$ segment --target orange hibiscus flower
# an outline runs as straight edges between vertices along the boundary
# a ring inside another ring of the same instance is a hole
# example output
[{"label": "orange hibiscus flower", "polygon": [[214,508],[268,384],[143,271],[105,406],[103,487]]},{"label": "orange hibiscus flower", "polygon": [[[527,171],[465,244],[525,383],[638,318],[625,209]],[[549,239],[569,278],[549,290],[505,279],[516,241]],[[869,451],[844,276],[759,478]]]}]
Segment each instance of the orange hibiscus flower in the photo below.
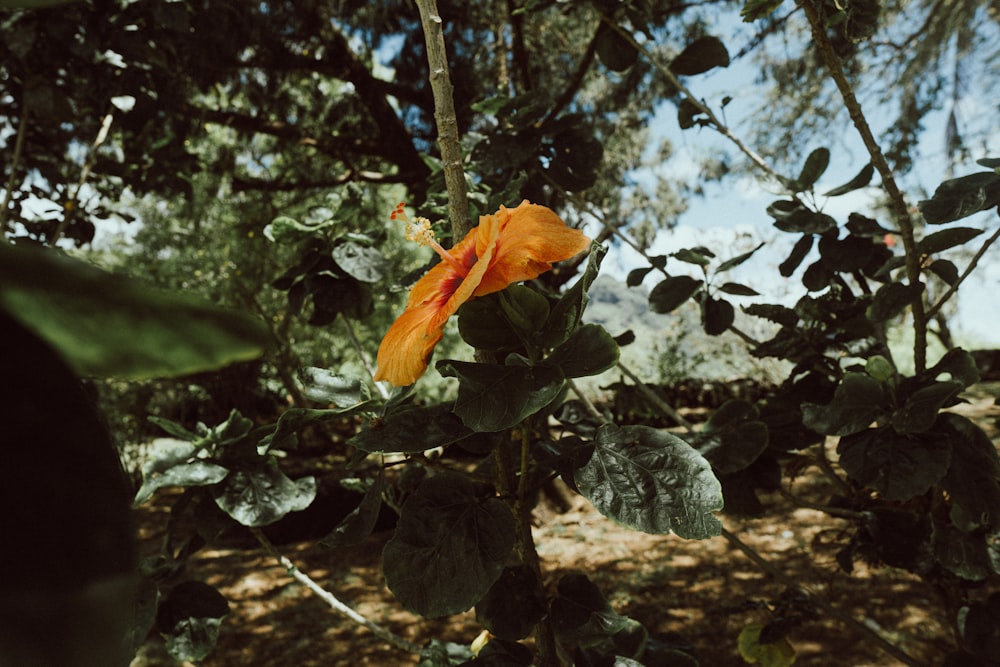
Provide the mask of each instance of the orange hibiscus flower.
[{"label": "orange hibiscus flower", "polygon": [[[587,248],[591,241],[579,231],[568,227],[551,209],[524,201],[514,209],[503,207],[495,214],[480,217],[479,225],[471,230],[463,240],[447,251],[434,241],[429,221],[419,218],[408,226],[408,238],[432,246],[443,260],[433,267],[412,287],[406,307],[383,338],[378,354],[376,380],[385,380],[396,386],[406,386],[414,383],[426,370],[431,353],[442,337],[445,323],[465,301],[501,290],[513,283],[532,279],[552,268],[552,263],[573,257]],[[400,205],[392,217],[405,216]]]}]

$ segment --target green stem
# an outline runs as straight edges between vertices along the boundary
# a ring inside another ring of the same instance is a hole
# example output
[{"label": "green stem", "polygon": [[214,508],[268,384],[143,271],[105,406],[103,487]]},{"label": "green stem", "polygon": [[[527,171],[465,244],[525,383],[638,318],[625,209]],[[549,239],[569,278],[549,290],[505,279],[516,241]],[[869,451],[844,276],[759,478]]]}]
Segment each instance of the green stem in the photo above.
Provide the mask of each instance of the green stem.
[{"label": "green stem", "polygon": [[448,207],[454,242],[461,240],[472,229],[458,127],[443,31],[443,21],[438,11],[435,0],[416,0],[425,37],[438,136],[446,187],[448,194]]},{"label": "green stem", "polygon": [[[857,131],[870,155],[873,165],[880,175],[883,187],[889,197],[895,221],[904,245],[907,279],[910,285],[919,286],[921,269],[919,254],[917,250],[914,227],[905,198],[895,181],[894,175],[874,136],[827,32],[822,16],[812,0],[801,0],[801,5],[807,17],[817,49],[831,77],[835,83]],[[920,374],[926,367],[927,321],[922,292],[912,303],[914,323],[914,371]]]}]

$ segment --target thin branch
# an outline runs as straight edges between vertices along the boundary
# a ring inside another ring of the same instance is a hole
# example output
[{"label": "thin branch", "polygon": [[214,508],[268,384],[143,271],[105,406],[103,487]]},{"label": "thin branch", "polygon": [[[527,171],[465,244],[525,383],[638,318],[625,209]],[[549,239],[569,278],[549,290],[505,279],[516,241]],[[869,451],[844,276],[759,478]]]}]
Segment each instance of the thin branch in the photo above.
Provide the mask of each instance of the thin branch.
[{"label": "thin branch", "polygon": [[566,381],[569,387],[579,399],[589,414],[601,423],[609,423],[607,419],[593,403],[580,389],[573,379],[568,378]]},{"label": "thin branch", "polygon": [[801,591],[806,594],[815,606],[829,616],[846,625],[868,639],[888,654],[910,667],[923,667],[921,663],[884,638],[870,626],[857,620],[832,606],[802,584],[788,577],[782,572],[773,566],[751,547],[744,543],[734,534],[723,528],[721,535],[763,571],[787,587]]},{"label": "thin branch", "polygon": [[273,544],[260,529],[255,527],[249,529],[267,553],[277,560],[287,571],[290,576],[303,585],[329,605],[333,609],[369,630],[379,638],[406,652],[420,655],[422,648],[401,637],[384,627],[366,618],[344,603],[317,583],[313,579],[303,572],[289,559],[279,552]]},{"label": "thin branch", "polygon": [[416,0],[425,37],[431,84],[434,101],[436,124],[446,187],[448,194],[448,207],[454,242],[463,239],[472,227],[458,127],[443,31],[443,21],[438,11],[435,0]]},{"label": "thin branch", "polygon": [[[916,244],[914,227],[905,198],[895,181],[894,175],[869,125],[827,32],[822,16],[812,0],[800,0],[808,20],[817,49],[831,77],[834,81],[852,120],[871,158],[873,165],[880,175],[883,187],[889,197],[897,226],[904,245],[907,280],[911,286],[919,286],[921,269]],[[914,323],[914,366],[917,374],[926,368],[927,318],[924,309],[922,290],[912,303]]]},{"label": "thin branch", "polygon": [[54,246],[64,233],[71,218],[75,213],[81,192],[89,177],[97,158],[97,151],[106,139],[114,118],[113,113],[108,112],[104,117],[101,125],[88,153],[79,178],[72,193],[64,204],[62,217],[48,240],[49,245]]},{"label": "thin branch", "polygon": [[[375,371],[359,340],[349,319],[343,313],[339,313],[339,317],[344,326],[350,340],[361,362],[370,378],[374,379]],[[381,383],[372,381],[381,396],[386,401],[389,397],[389,393]]]},{"label": "thin branch", "polygon": [[9,215],[9,208],[16,180],[16,176],[27,131],[30,114],[28,105],[23,102],[21,115],[16,136],[13,154],[10,161],[10,171],[2,205],[0,205],[0,232],[5,234],[13,229],[8,229]]},{"label": "thin branch", "polygon": [[943,306],[958,290],[960,286],[968,277],[977,266],[979,261],[984,255],[990,246],[1000,238],[1000,228],[998,228],[991,237],[986,240],[970,261],[970,263],[959,277],[931,307],[927,310],[926,315],[928,320],[932,319],[940,310]]}]

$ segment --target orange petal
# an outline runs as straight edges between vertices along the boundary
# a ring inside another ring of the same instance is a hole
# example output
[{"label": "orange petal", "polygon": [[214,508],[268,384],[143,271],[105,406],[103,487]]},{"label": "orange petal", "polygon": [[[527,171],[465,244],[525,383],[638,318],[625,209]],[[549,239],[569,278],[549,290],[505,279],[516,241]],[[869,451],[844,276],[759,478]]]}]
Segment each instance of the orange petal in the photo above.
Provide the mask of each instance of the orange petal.
[{"label": "orange petal", "polygon": [[[591,241],[580,231],[569,227],[548,207],[532,204],[526,200],[514,209],[501,208],[495,216],[481,216],[480,229],[488,222],[499,226],[495,255],[492,264],[475,292],[476,297],[502,290],[513,283],[532,279],[552,268],[552,263],[570,258],[586,250]],[[477,245],[477,252],[481,255],[484,251],[485,239],[480,235]]]},{"label": "orange petal", "polygon": [[[406,386],[414,383],[426,370],[431,353],[442,337],[445,323],[472,296],[490,265],[493,255],[498,227],[493,224],[492,235],[495,243],[488,244],[484,255],[476,259],[473,252],[479,228],[473,230],[449,252],[462,262],[476,261],[465,276],[460,275],[449,263],[442,262],[434,266],[412,287],[406,309],[397,319],[383,338],[377,357],[378,370],[374,377],[376,381],[385,380],[396,386]],[[488,225],[484,233],[491,233]]]}]

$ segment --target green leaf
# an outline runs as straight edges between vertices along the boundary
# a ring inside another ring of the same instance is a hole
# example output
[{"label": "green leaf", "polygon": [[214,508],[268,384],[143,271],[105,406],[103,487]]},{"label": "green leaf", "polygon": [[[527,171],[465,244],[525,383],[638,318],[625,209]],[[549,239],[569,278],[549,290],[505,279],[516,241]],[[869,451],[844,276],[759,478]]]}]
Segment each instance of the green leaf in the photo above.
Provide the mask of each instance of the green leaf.
[{"label": "green leaf", "polygon": [[175,376],[219,368],[233,362],[253,359],[264,351],[269,339],[261,321],[176,294],[154,289],[133,281],[109,274],[83,262],[63,256],[52,250],[29,249],[0,243],[0,305],[53,346],[79,375],[136,379]]},{"label": "green leaf", "polygon": [[874,322],[880,322],[888,320],[900,314],[917,299],[919,298],[923,290],[923,285],[913,286],[897,282],[893,282],[882,286],[875,294],[866,312],[868,318]]},{"label": "green leaf", "polygon": [[324,409],[290,408],[284,411],[273,426],[273,430],[258,441],[258,453],[263,455],[273,448],[292,449],[297,443],[296,433],[309,425],[330,422],[370,409],[374,405],[374,401],[368,400],[346,408],[338,409]]},{"label": "green leaf", "polygon": [[874,174],[874,164],[868,163],[862,170],[849,181],[842,185],[827,191],[823,196],[830,197],[839,196],[867,186],[870,182]]},{"label": "green leaf", "polygon": [[969,352],[961,348],[956,348],[949,351],[932,367],[927,372],[928,376],[936,378],[946,372],[951,379],[960,382],[964,389],[980,381],[980,374],[975,360]]},{"label": "green leaf", "polygon": [[933,521],[933,545],[935,558],[940,565],[951,573],[969,581],[983,581],[993,573],[986,543],[981,534],[963,531],[944,519]]},{"label": "green leaf", "polygon": [[1000,526],[1000,458],[990,438],[972,421],[953,413],[942,413],[939,422],[935,427],[935,432],[942,433],[950,443],[952,450],[951,465],[941,483],[953,502],[974,524],[994,530]]},{"label": "green leaf", "polygon": [[949,286],[953,286],[957,284],[959,279],[959,272],[957,267],[952,261],[943,259],[936,259],[927,266],[927,270],[934,274]]},{"label": "green leaf", "polygon": [[752,664],[759,664],[763,667],[791,667],[796,659],[796,653],[794,648],[784,636],[771,643],[764,643],[760,641],[761,634],[765,626],[761,624],[750,624],[741,631],[738,640],[738,651],[745,662]]},{"label": "green leaf", "polygon": [[159,489],[169,487],[207,486],[221,481],[230,473],[225,467],[205,461],[195,461],[175,465],[162,472],[144,476],[143,484],[137,493],[133,503],[134,507],[140,505],[148,500]]},{"label": "green leaf", "polygon": [[943,479],[948,469],[951,458],[951,448],[946,441],[937,437],[912,437],[898,433],[890,428],[869,429],[843,437],[838,444],[839,464],[852,480],[864,486],[875,489],[884,499],[892,501],[904,501],[923,494]]},{"label": "green leaf", "polygon": [[917,252],[921,254],[930,255],[961,245],[982,234],[984,230],[964,227],[953,227],[929,234],[917,243]]},{"label": "green leaf", "polygon": [[475,349],[492,350],[514,349],[520,346],[522,340],[513,329],[508,319],[504,317],[499,301],[499,294],[493,294],[464,303],[458,311],[458,331],[463,340]]},{"label": "green leaf", "polygon": [[666,534],[672,532],[689,539],[701,539],[720,535],[721,523],[712,513],[723,508],[721,488],[707,461],[688,444],[669,432],[642,426],[625,426],[603,425],[598,429],[593,456],[586,464],[575,471],[575,482],[582,495],[588,498],[602,514],[631,528],[654,534]]},{"label": "green leaf", "polygon": [[919,201],[918,206],[928,224],[941,224],[954,221],[995,206],[1000,202],[1000,174],[993,172],[979,172],[973,174],[946,181],[939,185],[930,200]]},{"label": "green leaf", "polygon": [[436,618],[466,611],[482,600],[502,572],[515,540],[515,521],[510,509],[496,497],[484,497],[475,484],[463,476],[446,473],[427,478],[404,503],[394,536],[387,543],[383,552],[383,570],[387,586],[405,608],[426,618]]},{"label": "green leaf", "polygon": [[685,48],[670,64],[669,69],[675,74],[680,76],[695,75],[703,73],[717,67],[728,67],[730,59],[727,49],[721,40],[712,36],[707,36],[697,39]]},{"label": "green leaf", "polygon": [[734,321],[735,315],[735,310],[731,303],[723,299],[718,299],[711,297],[706,297],[701,304],[701,315],[703,328],[706,334],[713,336],[721,335],[727,331]]},{"label": "green leaf", "polygon": [[642,665],[626,656],[638,657],[643,654],[649,638],[646,629],[636,621],[615,612],[596,586],[585,575],[576,573],[563,576],[557,584],[557,594],[552,601],[550,617],[551,626],[560,644],[567,647],[573,647],[600,655],[615,656],[614,666],[629,667]]},{"label": "green leaf", "polygon": [[649,301],[652,311],[663,314],[671,312],[693,296],[703,285],[705,281],[684,275],[668,277],[655,286],[650,292]]},{"label": "green leaf", "polygon": [[795,191],[801,191],[809,190],[826,170],[828,166],[830,157],[830,151],[825,146],[812,151],[807,158],[802,170],[795,182]]},{"label": "green leaf", "polygon": [[160,604],[157,615],[157,628],[166,640],[166,647],[171,656],[180,661],[200,662],[215,648],[222,621],[229,612],[228,602],[215,588],[198,581],[186,581],[176,585]]},{"label": "green leaf", "polygon": [[712,466],[713,470],[722,474],[731,474],[747,468],[757,460],[767,447],[769,439],[767,425],[757,419],[758,415],[756,408],[747,401],[733,399],[722,404],[705,425],[701,432],[685,438]]},{"label": "green leaf", "polygon": [[328,534],[319,541],[320,545],[327,548],[338,548],[354,546],[360,543],[372,534],[381,508],[382,500],[382,494],[385,488],[385,479],[384,472],[380,471],[379,476],[370,484],[357,507],[353,510]]},{"label": "green leaf", "polygon": [[350,377],[321,368],[315,367],[305,367],[299,373],[305,397],[315,402],[333,405],[354,405],[370,397],[366,384],[356,377]]},{"label": "green leaf", "polygon": [[654,267],[642,267],[644,268],[633,269],[627,274],[626,283],[628,287],[635,287],[641,284],[647,275],[654,270]]},{"label": "green leaf", "polygon": [[312,476],[293,481],[284,475],[273,458],[268,457],[267,462],[249,470],[233,470],[224,481],[213,489],[216,504],[240,524],[252,527],[258,527],[272,524],[291,512],[304,510],[312,503],[316,493],[316,480]]},{"label": "green leaf", "polygon": [[547,319],[550,312],[549,302],[543,295],[523,285],[512,285],[498,294],[501,310],[509,325],[529,350],[533,348],[539,330]]},{"label": "green leaf", "polygon": [[631,43],[616,31],[602,24],[596,37],[596,51],[601,62],[612,71],[623,72],[634,64],[638,56],[638,51]]},{"label": "green leaf", "polygon": [[953,381],[937,382],[913,392],[906,400],[903,406],[893,412],[891,418],[891,424],[896,431],[902,434],[911,434],[929,430],[937,418],[939,410],[958,395],[964,388],[964,384],[959,381]]},{"label": "green leaf", "polygon": [[727,282],[718,287],[719,291],[736,296],[758,296],[759,292],[748,286],[731,282]]},{"label": "green leaf", "polygon": [[618,361],[620,350],[613,337],[601,326],[594,324],[584,324],[578,328],[568,340],[552,352],[545,360],[545,364],[558,367],[566,378],[573,378],[597,375],[613,367]]},{"label": "green leaf", "polygon": [[452,444],[470,436],[473,432],[463,424],[457,416],[446,406],[437,406],[411,408],[400,411],[360,432],[348,440],[348,444],[362,451],[373,453],[389,452],[415,453]]},{"label": "green leaf", "polygon": [[343,271],[354,278],[365,283],[375,283],[381,281],[384,277],[388,262],[378,249],[355,242],[349,241],[337,245],[333,248],[331,253],[334,260]]},{"label": "green leaf", "polygon": [[801,263],[811,250],[814,243],[814,237],[810,234],[804,234],[795,244],[789,257],[779,265],[779,273],[784,277],[790,277],[801,264]]},{"label": "green leaf", "polygon": [[1000,169],[1000,158],[981,158],[976,161],[976,163],[982,166],[996,170],[996,169]]},{"label": "green leaf", "polygon": [[884,412],[885,393],[882,384],[864,373],[847,372],[835,391],[832,401],[826,406],[806,402],[802,404],[803,424],[808,428],[825,435],[847,435],[865,430]]},{"label": "green leaf", "polygon": [[822,234],[836,229],[837,225],[836,221],[829,215],[801,207],[787,217],[775,221],[774,226],[779,230],[791,233],[816,234]]},{"label": "green leaf", "polygon": [[741,10],[741,16],[744,22],[751,22],[768,16],[774,12],[782,4],[783,0],[748,0]]},{"label": "green leaf", "polygon": [[724,261],[717,267],[716,272],[720,273],[724,271],[730,270],[744,263],[754,255],[761,248],[766,244],[762,242],[753,249],[730,259]]},{"label": "green leaf", "polygon": [[854,235],[882,239],[887,234],[894,233],[893,230],[883,227],[875,220],[857,213],[851,212],[848,217],[848,221],[845,226],[848,231]]},{"label": "green leaf", "polygon": [[583,312],[588,302],[587,292],[599,273],[601,263],[608,249],[594,241],[591,246],[586,269],[576,283],[566,291],[552,308],[542,331],[542,342],[545,347],[556,347],[566,340],[579,324]]},{"label": "green leaf", "polygon": [[545,595],[538,578],[528,566],[517,565],[504,569],[500,577],[491,587],[486,595],[476,606],[476,620],[493,635],[502,639],[517,640],[528,636],[548,611]]},{"label": "green leaf", "polygon": [[794,327],[798,321],[799,318],[794,309],[779,305],[773,304],[752,304],[742,309],[748,314],[756,317],[760,317],[779,324],[784,327]]},{"label": "green leaf", "polygon": [[671,254],[671,256],[683,262],[700,266],[707,266],[715,255],[706,248],[698,247],[700,248],[685,248]]},{"label": "green leaf", "polygon": [[684,130],[693,127],[697,124],[708,123],[707,117],[701,120],[697,117],[705,115],[703,109],[686,97],[680,101],[678,108],[678,122],[680,129]]},{"label": "green leaf", "polygon": [[437,363],[437,370],[445,377],[457,377],[459,381],[458,396],[453,410],[468,428],[478,432],[497,432],[516,425],[548,405],[559,395],[566,379],[558,368],[543,366],[529,367],[523,366],[506,366],[446,360]]}]

